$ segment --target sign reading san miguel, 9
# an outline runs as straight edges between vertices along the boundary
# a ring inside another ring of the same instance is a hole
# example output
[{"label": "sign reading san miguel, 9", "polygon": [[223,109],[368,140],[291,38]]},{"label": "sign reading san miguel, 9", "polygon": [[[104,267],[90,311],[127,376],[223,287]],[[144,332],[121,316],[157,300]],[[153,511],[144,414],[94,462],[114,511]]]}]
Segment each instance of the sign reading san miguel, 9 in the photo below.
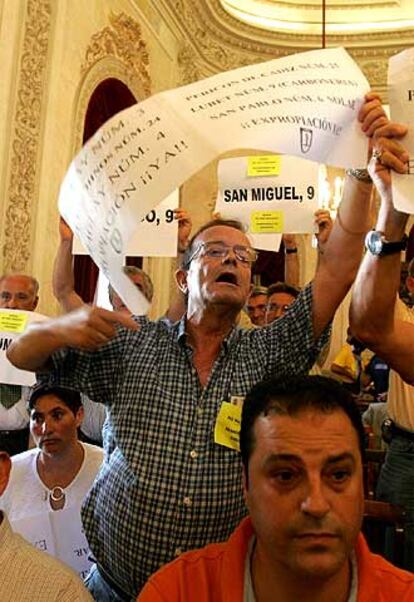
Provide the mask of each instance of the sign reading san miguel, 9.
[{"label": "sign reading san miguel, 9", "polygon": [[[303,195],[298,193],[295,186],[277,186],[275,187],[261,187],[249,189],[244,188],[238,189],[223,189],[223,198],[224,202],[260,201],[270,201],[289,200],[303,202]],[[308,186],[306,190],[307,199],[310,200],[314,197],[315,191],[313,186]]]}]

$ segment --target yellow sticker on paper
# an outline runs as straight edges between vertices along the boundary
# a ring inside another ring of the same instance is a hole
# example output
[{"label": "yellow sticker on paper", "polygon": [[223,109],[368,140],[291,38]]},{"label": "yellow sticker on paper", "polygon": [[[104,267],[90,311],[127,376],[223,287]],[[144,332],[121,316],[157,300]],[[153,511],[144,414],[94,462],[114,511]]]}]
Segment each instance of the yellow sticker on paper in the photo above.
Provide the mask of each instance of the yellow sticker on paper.
[{"label": "yellow sticker on paper", "polygon": [[228,402],[223,402],[216,420],[214,435],[214,439],[215,443],[219,444],[232,449],[239,451],[240,447],[239,438],[241,422],[241,407]]},{"label": "yellow sticker on paper", "polygon": [[0,312],[0,331],[5,331],[9,332],[20,333],[24,331],[26,327],[28,317],[27,314],[13,311],[14,312]]},{"label": "yellow sticker on paper", "polygon": [[281,164],[281,155],[259,155],[248,157],[247,177],[273,176],[277,176],[280,174]]},{"label": "yellow sticker on paper", "polygon": [[274,211],[268,210],[266,211],[255,211],[251,213],[250,220],[250,231],[255,234],[264,233],[282,233],[284,229],[284,211]]}]

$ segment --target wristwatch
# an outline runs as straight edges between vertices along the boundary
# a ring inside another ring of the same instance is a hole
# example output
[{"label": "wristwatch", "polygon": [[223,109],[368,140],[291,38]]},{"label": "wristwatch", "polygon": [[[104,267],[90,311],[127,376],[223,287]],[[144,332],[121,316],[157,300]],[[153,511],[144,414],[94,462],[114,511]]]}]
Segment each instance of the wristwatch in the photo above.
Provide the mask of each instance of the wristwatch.
[{"label": "wristwatch", "polygon": [[406,249],[408,241],[408,237],[405,233],[400,241],[387,241],[383,232],[372,230],[367,233],[365,241],[365,247],[372,255],[379,256],[384,256],[400,252]]}]

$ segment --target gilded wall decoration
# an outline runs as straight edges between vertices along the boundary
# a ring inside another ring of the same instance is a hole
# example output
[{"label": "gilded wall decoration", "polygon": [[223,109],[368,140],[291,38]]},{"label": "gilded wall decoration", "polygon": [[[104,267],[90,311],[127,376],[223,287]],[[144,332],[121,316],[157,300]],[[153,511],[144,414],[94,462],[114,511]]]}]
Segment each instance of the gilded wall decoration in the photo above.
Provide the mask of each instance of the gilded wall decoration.
[{"label": "gilded wall decoration", "polygon": [[84,120],[90,98],[97,86],[106,79],[113,78],[120,80],[129,88],[137,100],[142,99],[150,95],[151,91],[151,79],[149,71],[149,56],[146,43],[142,38],[141,26],[130,17],[124,14],[114,15],[109,16],[110,25],[104,28],[93,35],[85,53],[85,59],[81,67],[81,76],[82,80],[75,109],[73,150],[74,154],[82,146]]},{"label": "gilded wall decoration", "polygon": [[47,0],[27,0],[27,6],[21,56],[20,60],[13,132],[11,138],[10,176],[7,197],[7,207],[5,213],[3,257],[3,271],[23,272],[28,270],[31,251],[31,229],[32,215],[37,204],[37,186],[36,169],[39,161],[42,116],[42,103],[45,89],[49,39],[51,24],[51,3]]},{"label": "gilded wall decoration", "polygon": [[185,85],[202,79],[211,74],[206,72],[205,67],[204,68],[199,56],[195,50],[190,44],[182,43],[181,47],[178,54],[178,63],[180,71],[180,85]]},{"label": "gilded wall decoration", "polygon": [[149,72],[149,57],[145,41],[143,40],[140,25],[130,17],[122,13],[117,15],[110,14],[109,19],[110,25],[93,35],[90,43],[87,49],[84,62],[80,70],[83,76],[90,68],[101,60],[111,55],[118,58],[121,62],[125,64],[131,74],[132,78],[137,77],[141,83],[145,97],[150,94],[151,82]]}]

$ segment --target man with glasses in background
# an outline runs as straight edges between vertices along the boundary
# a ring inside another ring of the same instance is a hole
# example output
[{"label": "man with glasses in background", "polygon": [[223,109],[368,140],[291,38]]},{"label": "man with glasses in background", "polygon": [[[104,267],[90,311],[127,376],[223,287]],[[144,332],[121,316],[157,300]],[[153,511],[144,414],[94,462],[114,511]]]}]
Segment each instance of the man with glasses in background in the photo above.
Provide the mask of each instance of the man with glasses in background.
[{"label": "man with glasses in background", "polygon": [[268,288],[268,293],[266,315],[266,324],[270,324],[277,319],[285,315],[288,308],[295,300],[299,294],[299,290],[283,282],[279,282],[272,285]]},{"label": "man with glasses in background", "polygon": [[[236,326],[236,320],[251,291],[251,269],[257,255],[239,223],[217,219],[202,227],[191,240],[176,275],[178,286],[185,296],[187,307],[185,316],[170,328],[163,321],[153,322],[98,308],[85,307],[26,331],[8,350],[8,358],[20,368],[48,371],[44,377],[59,385],[79,389],[93,399],[107,404],[115,448],[105,462],[83,510],[83,522],[91,550],[97,562],[87,581],[89,589],[100,602],[134,599],[154,570],[185,551],[227,538],[246,513],[241,486],[241,464],[238,449],[238,431],[242,399],[255,383],[265,378],[305,373],[311,366],[329,334],[328,325],[354,279],[361,258],[365,229],[369,228],[369,202],[372,186],[360,178],[358,172],[347,176],[340,221],[336,222],[312,283],[305,287],[286,316],[265,328],[244,330]],[[381,121],[381,104],[372,98],[365,104],[359,115],[369,137],[376,128],[371,126],[373,114]],[[392,166],[402,172],[406,168],[399,159],[400,147],[396,142],[384,139]],[[406,129],[390,125],[387,136],[404,133]]]},{"label": "man with glasses in background", "polygon": [[[0,448],[11,456],[26,451],[29,445],[29,416],[26,405],[30,391],[29,387],[5,383],[0,383]],[[35,278],[24,274],[4,274],[0,279],[0,309],[19,311],[35,311],[38,301],[39,284]]]},{"label": "man with glasses in background", "polygon": [[245,309],[248,316],[251,322],[255,326],[264,326],[266,322],[267,294],[267,288],[260,286],[254,286],[248,298],[247,303]]}]

